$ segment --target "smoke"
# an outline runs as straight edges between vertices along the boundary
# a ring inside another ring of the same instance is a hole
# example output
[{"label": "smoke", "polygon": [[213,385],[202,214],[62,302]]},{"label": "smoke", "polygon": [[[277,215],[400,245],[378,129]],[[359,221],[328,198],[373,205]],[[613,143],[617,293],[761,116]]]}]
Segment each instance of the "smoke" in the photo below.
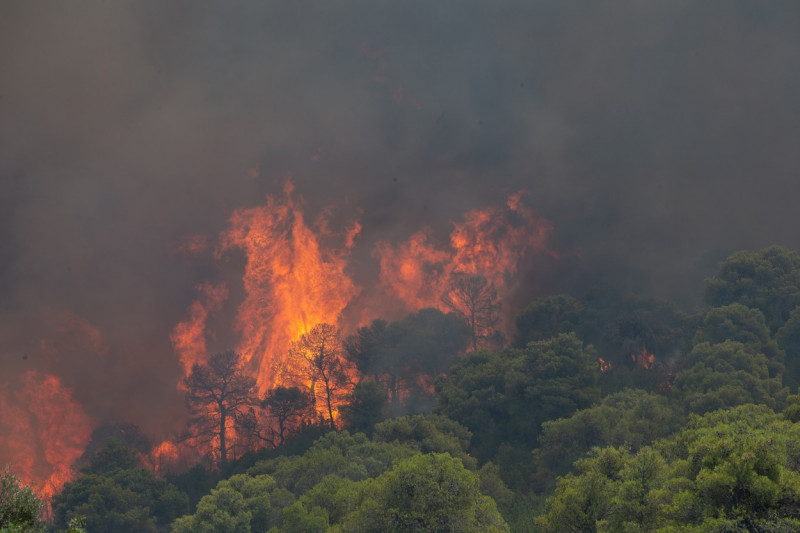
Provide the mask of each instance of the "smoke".
[{"label": "smoke", "polygon": [[[197,296],[196,285],[213,278],[226,280],[231,292],[228,315],[241,298],[241,265],[234,256],[215,261],[210,249],[235,208],[261,205],[290,175],[311,216],[333,203],[343,220],[360,219],[363,229],[352,255],[361,275],[377,277],[371,255],[375,241],[398,242],[427,224],[442,240],[467,209],[503,204],[508,194],[524,188],[533,211],[553,222],[551,241],[563,259],[530,266],[522,292],[527,295],[585,288],[600,280],[624,285],[629,289],[691,301],[700,293],[700,281],[727,251],[773,244],[800,246],[795,226],[799,179],[800,36],[792,23],[800,17],[800,3],[785,1],[755,3],[738,0],[423,2],[90,1],[58,2],[7,0],[0,7],[0,329],[3,341],[0,372],[10,384],[29,369],[59,375],[94,422],[134,422],[157,438],[168,433],[185,414],[177,383],[183,369],[170,344],[170,333]],[[181,253],[191,243],[208,243],[205,254]]]}]

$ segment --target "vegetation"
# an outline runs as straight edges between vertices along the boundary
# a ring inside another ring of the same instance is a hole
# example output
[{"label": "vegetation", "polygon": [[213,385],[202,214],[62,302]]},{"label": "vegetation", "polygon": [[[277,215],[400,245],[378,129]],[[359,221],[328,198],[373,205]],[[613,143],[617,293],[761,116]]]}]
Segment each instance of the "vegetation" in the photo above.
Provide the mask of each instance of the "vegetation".
[{"label": "vegetation", "polygon": [[56,528],[64,528],[77,519],[81,519],[90,532],[154,532],[165,529],[173,520],[188,511],[188,497],[164,479],[156,477],[152,471],[141,466],[137,455],[122,440],[112,439],[92,457],[88,466],[84,468],[80,477],[65,486],[52,502]]},{"label": "vegetation", "polygon": [[40,518],[40,514],[43,508],[43,504],[36,496],[31,487],[23,485],[20,480],[9,471],[5,469],[0,476],[0,533],[31,533],[44,531],[44,524]]},{"label": "vegetation", "polygon": [[[800,531],[800,254],[776,246],[757,252],[736,252],[706,281],[705,308],[687,314],[669,303],[642,299],[600,286],[583,295],[551,295],[533,301],[516,316],[517,333],[509,348],[491,348],[498,305],[495,292],[481,277],[465,278],[450,288],[450,314],[427,308],[395,322],[376,320],[342,340],[334,327],[320,324],[291,348],[297,364],[295,379],[257,399],[233,352],[212,357],[208,365],[195,367],[186,383],[195,426],[213,442],[219,460],[163,480],[140,466],[141,448],[112,439],[94,449],[80,476],[52,500],[56,531],[84,523],[88,531],[258,532],[297,531],[520,531],[562,532],[701,531],[771,532]],[[26,520],[38,532],[40,503],[8,473],[4,474],[1,525],[9,531]],[[224,438],[233,431],[253,436],[251,453],[234,455]]]}]

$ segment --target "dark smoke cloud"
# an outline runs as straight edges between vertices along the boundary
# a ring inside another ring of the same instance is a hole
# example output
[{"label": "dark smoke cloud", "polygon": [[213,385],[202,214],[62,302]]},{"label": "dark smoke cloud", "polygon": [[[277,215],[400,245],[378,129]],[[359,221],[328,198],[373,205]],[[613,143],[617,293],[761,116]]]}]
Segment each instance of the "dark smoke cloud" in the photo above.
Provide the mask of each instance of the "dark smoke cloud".
[{"label": "dark smoke cloud", "polygon": [[[3,339],[1,373],[10,382],[30,367],[62,376],[96,420],[123,419],[162,435],[182,416],[182,400],[173,386],[181,373],[167,336],[195,296],[195,284],[214,276],[236,276],[209,258],[194,260],[171,251],[193,233],[214,239],[235,207],[257,205],[290,175],[312,211],[334,202],[364,222],[361,248],[354,253],[366,263],[375,239],[399,240],[426,223],[442,236],[466,209],[499,204],[510,191],[527,188],[529,203],[554,223],[553,242],[565,259],[528,273],[529,293],[576,290],[604,280],[650,294],[689,298],[699,295],[700,280],[726,251],[772,244],[800,245],[796,229],[800,160],[800,32],[800,4],[793,1],[754,2],[739,0],[420,2],[93,1],[61,2],[6,0],[0,6],[0,331]],[[90,344],[64,341],[58,325],[68,311],[100,329],[108,352],[96,355]],[[65,347],[57,360],[42,349],[42,340]]]}]

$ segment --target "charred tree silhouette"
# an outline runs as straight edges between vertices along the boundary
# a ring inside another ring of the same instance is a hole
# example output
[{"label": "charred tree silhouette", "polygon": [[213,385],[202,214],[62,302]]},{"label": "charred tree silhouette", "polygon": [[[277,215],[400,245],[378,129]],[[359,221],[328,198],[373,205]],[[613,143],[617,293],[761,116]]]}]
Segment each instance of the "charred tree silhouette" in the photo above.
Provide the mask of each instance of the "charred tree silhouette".
[{"label": "charred tree silhouette", "polygon": [[357,369],[362,377],[371,377],[385,388],[389,396],[391,415],[399,415],[403,409],[401,405],[401,397],[416,401],[422,399],[422,395],[413,393],[449,369],[467,347],[470,339],[469,327],[460,313],[444,313],[437,309],[428,308],[408,315],[399,321],[388,323],[382,319],[375,320],[368,326],[363,327],[345,340],[345,356]]},{"label": "charred tree silhouette", "polygon": [[289,356],[291,367],[289,371],[300,381],[305,381],[308,385],[313,405],[317,406],[317,387],[321,385],[329,421],[331,428],[335,428],[333,412],[333,404],[338,392],[347,385],[348,381],[342,355],[342,349],[339,329],[330,324],[321,323],[315,326],[298,340],[290,345]]},{"label": "charred tree silhouette", "polygon": [[285,442],[290,431],[296,428],[308,415],[313,404],[310,395],[302,391],[297,387],[284,387],[280,386],[273,389],[266,394],[261,405],[269,412],[269,416],[275,419],[277,426],[277,430],[273,429],[270,437],[266,439],[275,448],[282,446]]},{"label": "charred tree silhouette", "polygon": [[451,278],[446,291],[441,298],[442,303],[458,314],[464,317],[470,328],[473,351],[477,351],[479,340],[489,338],[498,320],[499,305],[497,301],[497,292],[493,284],[480,274],[455,273]]},{"label": "charred tree silhouette", "polygon": [[196,437],[213,443],[215,439],[221,465],[227,464],[229,451],[227,437],[228,431],[235,428],[239,419],[245,415],[245,409],[254,404],[255,379],[244,374],[240,354],[232,351],[212,355],[207,364],[193,364],[191,374],[183,381],[187,389],[186,400],[192,414],[188,424],[195,430]]}]

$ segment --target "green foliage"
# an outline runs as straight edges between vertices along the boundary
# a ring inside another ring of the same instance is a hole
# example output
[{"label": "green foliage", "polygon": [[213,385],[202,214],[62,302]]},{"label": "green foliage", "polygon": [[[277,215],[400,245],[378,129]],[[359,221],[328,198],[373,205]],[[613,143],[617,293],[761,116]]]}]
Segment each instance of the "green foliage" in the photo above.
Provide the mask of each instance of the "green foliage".
[{"label": "green foliage", "polygon": [[402,410],[401,395],[407,394],[409,399],[405,408],[412,411],[422,408],[427,395],[423,389],[425,378],[431,379],[447,371],[466,348],[470,337],[470,329],[463,319],[455,313],[443,313],[435,309],[423,309],[397,322],[388,323],[382,320],[374,320],[370,326],[361,328],[344,342],[348,359],[353,363],[362,375],[370,377],[383,386],[388,393],[391,413],[396,415]]},{"label": "green foliage", "polygon": [[99,449],[95,453],[90,459],[88,465],[81,469],[82,472],[88,474],[105,474],[120,469],[122,470],[135,469],[141,466],[139,457],[124,441],[119,438],[111,438]]},{"label": "green foliage", "polygon": [[600,287],[587,294],[583,299],[585,311],[576,331],[581,339],[595,347],[602,358],[613,365],[610,372],[604,376],[604,381],[616,381],[618,386],[614,391],[627,387],[649,385],[655,372],[642,372],[637,366],[636,355],[643,350],[655,355],[657,361],[665,362],[689,346],[690,334],[693,330],[693,318],[682,313],[671,303],[654,300],[634,298],[623,295],[612,289]]},{"label": "green foliage", "polygon": [[537,299],[519,313],[516,318],[517,336],[516,345],[523,348],[530,342],[548,339],[562,333],[569,333],[577,331],[582,320],[582,315],[584,311],[584,306],[579,300],[567,295],[557,295]]},{"label": "green foliage", "polygon": [[631,454],[626,447],[596,449],[591,456],[576,463],[577,474],[560,478],[555,494],[548,500],[546,512],[536,520],[543,531],[792,531],[800,525],[800,480],[797,439],[800,429],[764,406],[747,405],[691,418],[685,429],[676,435]]},{"label": "green foliage", "polygon": [[39,517],[44,505],[35,495],[31,487],[22,485],[21,481],[7,469],[0,473],[0,533],[31,533],[44,532],[44,525]]},{"label": "green foliage", "polygon": [[717,409],[750,403],[763,404],[776,409],[782,408],[789,391],[782,386],[780,377],[770,377],[768,358],[750,346],[734,341],[729,340],[717,344],[701,343],[695,346],[686,358],[687,368],[676,376],[675,381],[676,388],[683,394],[684,402],[688,409],[695,413],[703,413]]},{"label": "green foliage", "polygon": [[800,304],[800,254],[784,247],[774,246],[757,252],[741,251],[733,254],[721,264],[715,277],[706,280],[706,289],[705,300],[712,307],[728,305],[737,303],[760,310],[764,315],[767,325],[773,333],[777,331],[789,318],[791,311]]},{"label": "green foliage", "polygon": [[346,399],[346,403],[339,409],[345,426],[350,429],[367,433],[371,433],[372,427],[383,419],[383,414],[388,398],[386,390],[372,379],[365,379],[358,383]]},{"label": "green foliage", "polygon": [[599,374],[597,362],[591,349],[586,349],[574,334],[562,334],[557,337],[543,341],[529,343],[527,348],[508,350],[498,353],[481,352],[470,355],[452,368],[449,376],[436,384],[441,402],[436,411],[464,425],[473,433],[473,449],[481,459],[488,460],[496,455],[502,444],[530,447],[539,435],[541,422],[569,415],[578,409],[587,407],[599,397],[599,391],[596,384]]},{"label": "green foliage", "polygon": [[357,509],[343,520],[341,531],[455,531],[496,532],[509,530],[496,508],[494,501],[480,493],[478,476],[465,469],[462,463],[448,454],[428,454],[414,456],[399,462],[389,471],[378,477],[373,484],[369,484],[372,492]]},{"label": "green foliage", "polygon": [[466,451],[469,447],[470,440],[472,435],[467,428],[454,421],[442,416],[434,415],[414,415],[387,420],[377,425],[373,437],[374,442],[383,442],[403,445],[422,453],[448,453],[452,456],[461,459],[467,468],[475,469],[475,460],[467,455]]},{"label": "green foliage", "polygon": [[766,324],[763,313],[757,309],[749,308],[743,305],[736,303],[729,305],[710,309],[706,314],[702,323],[695,333],[693,343],[695,345],[705,342],[712,344],[722,343],[729,340],[739,342],[766,356],[768,361],[771,377],[783,370],[784,355],[778,344],[772,337],[769,329]]},{"label": "green foliage", "polygon": [[800,384],[800,306],[790,312],[789,318],[775,334],[775,339],[780,347],[785,353],[785,359],[784,382],[795,388]]},{"label": "green foliage", "polygon": [[323,480],[325,476],[334,475],[355,481],[374,477],[387,470],[395,459],[412,455],[416,452],[411,448],[390,443],[370,441],[364,434],[359,433],[352,435],[345,431],[340,433],[331,432],[321,438],[303,455],[294,457],[283,456],[259,463],[248,471],[252,475],[268,473],[275,479],[279,486],[286,488],[298,496],[306,492]]},{"label": "green foliage", "polygon": [[[461,446],[469,440],[469,433],[456,423],[440,417],[420,415],[382,422],[376,426],[374,441],[362,434],[330,433],[321,438],[303,456],[283,456],[258,463],[245,474],[236,475],[222,482],[200,501],[194,514],[182,517],[173,524],[173,532],[324,531],[440,531],[506,531],[505,525],[492,498],[481,493],[482,485],[489,492],[509,501],[512,496],[490,464],[478,474],[464,467],[465,462],[474,469],[476,463],[468,457]],[[446,453],[419,453],[451,449],[459,458]]]},{"label": "green foliage", "polygon": [[68,526],[66,533],[87,533],[86,529],[86,521],[84,517],[80,516],[78,517],[74,517],[69,521]]},{"label": "green foliage", "polygon": [[269,527],[282,525],[283,510],[294,503],[294,496],[285,489],[276,487],[275,481],[268,475],[253,476],[239,474],[221,482],[209,494],[201,499],[194,514],[182,517],[173,523],[172,532],[177,533],[234,533],[256,531],[266,531]]},{"label": "green foliage", "polygon": [[676,431],[685,420],[682,410],[666,397],[635,389],[627,389],[606,397],[596,406],[578,411],[570,417],[544,422],[538,448],[534,452],[536,467],[536,489],[541,490],[549,487],[555,480],[556,476],[567,473],[574,461],[590,451],[594,447],[617,446],[627,446],[634,451]]},{"label": "green foliage", "polygon": [[164,480],[156,477],[150,470],[139,467],[137,458],[122,440],[112,439],[94,455],[82,476],[64,486],[62,492],[53,498],[54,521],[57,527],[64,528],[75,518],[82,517],[88,530],[93,532],[139,532],[156,531],[172,522],[176,517],[186,512],[189,498],[175,487]]}]

